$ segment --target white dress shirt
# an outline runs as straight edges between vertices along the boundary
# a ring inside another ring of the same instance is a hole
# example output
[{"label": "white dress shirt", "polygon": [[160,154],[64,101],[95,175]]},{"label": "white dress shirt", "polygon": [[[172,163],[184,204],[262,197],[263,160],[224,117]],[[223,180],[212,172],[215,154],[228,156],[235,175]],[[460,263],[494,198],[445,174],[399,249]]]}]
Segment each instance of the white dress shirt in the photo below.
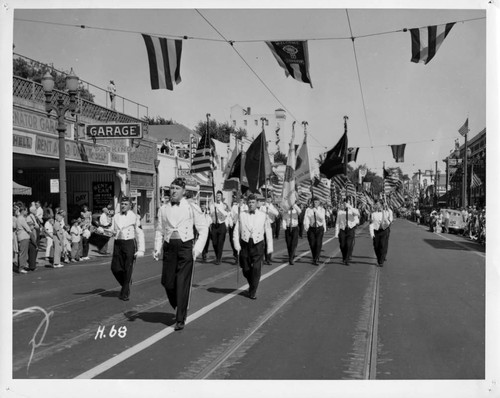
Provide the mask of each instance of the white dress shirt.
[{"label": "white dress shirt", "polygon": [[347,226],[352,229],[359,224],[360,220],[359,218],[360,216],[358,209],[350,207],[346,210],[339,210],[337,214],[336,224],[335,229],[335,236],[338,236],[339,230],[344,230]]},{"label": "white dress shirt", "polygon": [[269,220],[270,223],[272,223],[277,219],[275,218],[279,215],[279,211],[276,208],[272,203],[266,203],[259,208],[260,211],[264,212],[267,216]]},{"label": "white dress shirt", "polygon": [[[228,216],[230,212],[228,211],[227,206],[224,202],[221,201],[220,203],[214,203],[210,205],[210,214],[212,218],[212,223],[216,223],[220,224],[222,223],[226,223],[226,219]],[[217,217],[216,219],[215,211],[217,211]]]},{"label": "white dress shirt", "polygon": [[193,225],[199,234],[194,246],[195,252],[200,253],[203,251],[208,235],[208,225],[206,216],[201,212],[196,209],[183,197],[179,204],[174,206],[170,203],[160,207],[158,214],[158,221],[155,234],[155,251],[160,253],[164,241],[168,242],[174,233],[184,242],[194,239]]},{"label": "white dress shirt", "polygon": [[285,229],[290,226],[293,228],[298,226],[299,216],[301,212],[301,210],[295,203],[288,211],[284,211],[282,215],[282,227]]},{"label": "white dress shirt", "polygon": [[257,210],[252,214],[247,210],[241,212],[239,219],[236,224],[233,233],[233,242],[238,253],[241,249],[240,239],[246,242],[248,242],[251,238],[255,244],[262,241],[266,237],[267,249],[267,253],[269,254],[273,252],[273,243],[272,232],[270,224],[266,214],[261,211]]},{"label": "white dress shirt", "polygon": [[120,211],[114,215],[112,221],[112,225],[111,229],[115,236],[114,236],[116,240],[129,240],[136,239],[138,248],[137,251],[145,252],[145,242],[144,233],[141,227],[140,221],[140,217],[132,211],[128,210],[124,215]]},{"label": "white dress shirt", "polygon": [[326,223],[325,210],[323,207],[313,208],[307,208],[305,213],[304,220],[304,230],[307,232],[309,228],[315,226],[319,227],[323,227],[326,232]]},{"label": "white dress shirt", "polygon": [[232,225],[234,226],[238,220],[239,214],[240,214],[245,211],[248,211],[248,205],[246,204],[242,204],[240,205],[236,203],[236,204],[233,205],[231,209],[231,213]]},{"label": "white dress shirt", "polygon": [[376,211],[371,214],[371,222],[369,227],[370,235],[373,239],[374,235],[374,231],[387,229],[390,225],[392,223],[393,219],[392,211],[388,210],[383,210],[381,211]]}]

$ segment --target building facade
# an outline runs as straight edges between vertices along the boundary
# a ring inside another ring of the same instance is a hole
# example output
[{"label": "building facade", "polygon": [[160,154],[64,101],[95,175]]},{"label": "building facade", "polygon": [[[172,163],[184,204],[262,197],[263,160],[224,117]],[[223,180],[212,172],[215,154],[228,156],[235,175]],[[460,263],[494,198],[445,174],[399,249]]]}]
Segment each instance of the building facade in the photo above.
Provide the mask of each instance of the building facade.
[{"label": "building facade", "polygon": [[[78,108],[74,115],[65,114],[66,129],[65,147],[66,167],[68,218],[79,216],[82,205],[87,204],[93,213],[100,213],[103,207],[110,205],[117,209],[119,197],[123,193],[128,194],[128,186],[130,143],[128,139],[92,139],[85,136],[85,127],[89,124],[124,123],[143,123],[140,119],[106,108],[85,100],[78,99]],[[45,97],[42,85],[29,80],[13,76],[13,182],[30,187],[32,192],[30,196],[12,197],[25,203],[36,201],[51,203],[54,208],[59,206],[59,136],[56,129],[57,123],[53,114],[48,115],[45,109]],[[54,103],[60,96],[65,102],[69,101],[68,93],[56,91],[53,99]]]}]

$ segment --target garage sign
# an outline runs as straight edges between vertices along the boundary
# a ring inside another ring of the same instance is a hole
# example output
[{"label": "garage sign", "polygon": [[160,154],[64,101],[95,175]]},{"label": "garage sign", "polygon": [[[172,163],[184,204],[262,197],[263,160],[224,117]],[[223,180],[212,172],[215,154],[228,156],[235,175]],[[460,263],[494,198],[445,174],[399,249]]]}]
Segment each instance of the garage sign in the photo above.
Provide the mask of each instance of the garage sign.
[{"label": "garage sign", "polygon": [[114,123],[112,124],[92,124],[86,125],[86,135],[88,138],[99,139],[111,139],[115,138],[119,139],[134,138],[142,138],[142,129],[141,123],[132,123],[122,124]]}]

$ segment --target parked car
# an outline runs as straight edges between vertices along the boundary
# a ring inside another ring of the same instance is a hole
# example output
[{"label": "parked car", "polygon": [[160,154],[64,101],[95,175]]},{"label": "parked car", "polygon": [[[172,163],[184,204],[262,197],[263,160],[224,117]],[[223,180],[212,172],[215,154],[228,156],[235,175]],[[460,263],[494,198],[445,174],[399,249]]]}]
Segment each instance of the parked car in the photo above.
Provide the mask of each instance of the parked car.
[{"label": "parked car", "polygon": [[466,223],[463,221],[461,212],[459,210],[449,209],[441,209],[441,212],[443,220],[445,219],[445,213],[448,211],[450,215],[448,227],[449,233],[463,233],[464,229],[465,229]]}]

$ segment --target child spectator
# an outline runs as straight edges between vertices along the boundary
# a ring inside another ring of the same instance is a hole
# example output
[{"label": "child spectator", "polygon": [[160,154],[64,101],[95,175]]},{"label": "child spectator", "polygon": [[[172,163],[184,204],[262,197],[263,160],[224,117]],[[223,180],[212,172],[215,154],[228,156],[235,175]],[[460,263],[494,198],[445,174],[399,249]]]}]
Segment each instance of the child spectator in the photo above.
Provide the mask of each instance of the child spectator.
[{"label": "child spectator", "polygon": [[[63,262],[67,263],[70,261],[71,249],[71,241],[70,228],[68,225],[64,225],[63,228],[62,252]],[[60,221],[64,222],[64,219]]]},{"label": "child spectator", "polygon": [[71,234],[71,262],[75,262],[80,261],[80,250],[81,234],[82,232],[79,219],[73,219],[71,223],[70,236]]},{"label": "child spectator", "polygon": [[54,240],[53,236],[54,232],[54,220],[53,216],[49,215],[47,220],[44,225],[45,234],[46,240],[46,246],[45,255],[46,259],[52,262],[52,258],[51,253],[53,250],[53,244]]}]

